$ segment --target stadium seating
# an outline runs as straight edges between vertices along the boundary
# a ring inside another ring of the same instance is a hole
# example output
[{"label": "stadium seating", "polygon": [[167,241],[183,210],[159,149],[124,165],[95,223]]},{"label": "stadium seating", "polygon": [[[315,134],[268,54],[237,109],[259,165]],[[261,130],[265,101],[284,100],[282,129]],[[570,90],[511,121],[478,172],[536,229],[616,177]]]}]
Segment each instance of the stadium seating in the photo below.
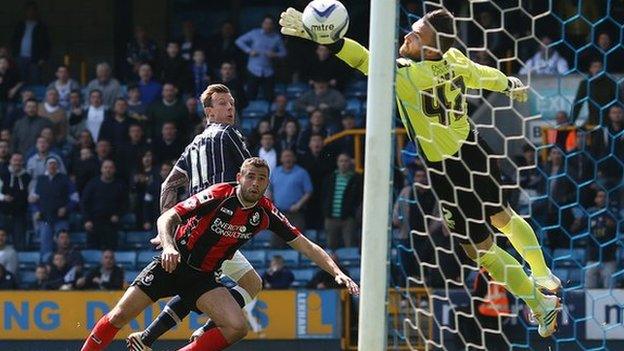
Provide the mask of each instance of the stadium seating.
[{"label": "stadium seating", "polygon": [[85,264],[87,267],[91,267],[95,266],[99,264],[101,259],[101,251],[99,250],[82,250],[81,252],[83,256]]},{"label": "stadium seating", "polygon": [[266,251],[262,250],[252,250],[250,251],[246,251],[242,252],[243,254],[252,265],[252,266],[257,267],[265,267],[266,265],[266,257],[267,259]]},{"label": "stadium seating", "polygon": [[349,84],[346,89],[345,94],[346,98],[357,98],[361,99],[366,97],[367,91],[367,81],[365,80],[357,80],[350,83]]},{"label": "stadium seating", "polygon": [[36,266],[40,263],[41,257],[39,252],[31,252],[27,251],[25,252],[19,252],[17,253],[19,265],[20,270],[26,269],[30,270],[34,270]]},{"label": "stadium seating", "polygon": [[293,284],[293,286],[298,287],[303,287],[311,280],[314,275],[316,271],[315,269],[311,268],[307,268],[305,269],[296,269],[292,270],[293,274],[294,274],[295,280]]},{"label": "stadium seating", "polygon": [[81,232],[70,232],[70,240],[72,244],[79,248],[83,248],[86,247],[87,243],[87,233],[83,231],[79,231]]},{"label": "stadium seating", "polygon": [[269,250],[266,252],[267,260],[271,260],[272,256],[278,255],[282,256],[287,267],[297,267],[299,264],[299,251],[284,249],[286,250]]},{"label": "stadium seating", "polygon": [[360,255],[359,248],[355,247],[351,247],[347,248],[338,248],[335,252],[339,259],[342,264],[349,267],[354,266],[359,266],[360,260]]},{"label": "stadium seating", "polygon": [[142,269],[153,260],[154,257],[159,255],[159,252],[153,251],[149,250],[151,251],[139,251],[137,254],[136,265],[138,269]]},{"label": "stadium seating", "polygon": [[151,244],[149,242],[154,235],[153,231],[130,231],[125,233],[122,247],[129,249],[144,249],[149,248]]},{"label": "stadium seating", "polygon": [[362,103],[359,99],[355,98],[350,98],[346,100],[346,104],[347,102],[346,109],[347,112],[352,114],[357,117],[361,117],[362,113],[363,115]]},{"label": "stadium seating", "polygon": [[136,261],[137,255],[135,251],[118,251],[116,252],[115,253],[115,259],[118,265],[122,266],[125,270],[134,269],[136,266]]},{"label": "stadium seating", "polygon": [[294,84],[289,84],[286,89],[286,94],[288,99],[296,99],[302,95],[304,93],[309,90],[310,90],[310,86],[308,84],[304,83],[292,83]]},{"label": "stadium seating", "polygon": [[245,107],[241,113],[242,120],[255,119],[259,119],[267,115],[270,108],[270,104],[265,100],[253,100],[249,102],[248,107]]},{"label": "stadium seating", "polygon": [[126,270],[124,273],[124,278],[125,282],[129,284],[139,275],[140,271],[136,270]]}]

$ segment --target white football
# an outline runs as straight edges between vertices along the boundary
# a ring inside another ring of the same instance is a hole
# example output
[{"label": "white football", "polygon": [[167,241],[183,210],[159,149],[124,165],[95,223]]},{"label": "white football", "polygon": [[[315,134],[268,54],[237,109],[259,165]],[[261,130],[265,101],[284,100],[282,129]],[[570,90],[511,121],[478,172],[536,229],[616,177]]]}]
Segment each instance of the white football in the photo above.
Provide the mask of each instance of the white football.
[{"label": "white football", "polygon": [[349,25],[349,17],[348,12],[342,3],[336,0],[313,0],[304,9],[302,18],[303,26],[306,31],[315,42],[322,44],[330,44],[335,42],[342,38],[346,33]]}]

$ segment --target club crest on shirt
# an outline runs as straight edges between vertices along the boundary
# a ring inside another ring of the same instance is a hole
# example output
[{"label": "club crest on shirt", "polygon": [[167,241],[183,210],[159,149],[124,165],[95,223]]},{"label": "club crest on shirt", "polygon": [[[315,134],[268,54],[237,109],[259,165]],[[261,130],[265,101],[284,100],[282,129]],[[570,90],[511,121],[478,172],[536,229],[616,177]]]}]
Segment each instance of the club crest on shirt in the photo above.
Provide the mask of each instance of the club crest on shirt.
[{"label": "club crest on shirt", "polygon": [[260,214],[258,212],[254,212],[250,220],[250,224],[253,226],[255,226],[259,224],[260,220]]},{"label": "club crest on shirt", "polygon": [[194,209],[197,205],[198,204],[198,200],[197,197],[193,196],[185,200],[182,204],[183,208],[190,210]]}]

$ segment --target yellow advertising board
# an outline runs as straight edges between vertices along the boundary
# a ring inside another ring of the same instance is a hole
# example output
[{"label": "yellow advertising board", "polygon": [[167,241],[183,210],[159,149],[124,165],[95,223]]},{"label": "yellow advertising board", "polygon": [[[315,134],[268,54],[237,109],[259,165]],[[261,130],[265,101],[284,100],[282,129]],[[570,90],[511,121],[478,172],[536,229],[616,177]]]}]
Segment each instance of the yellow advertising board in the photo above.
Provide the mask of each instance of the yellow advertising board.
[{"label": "yellow advertising board", "polygon": [[[84,339],[100,317],[109,311],[122,295],[121,291],[106,292],[40,291],[0,291],[0,340],[77,340]],[[285,290],[283,291],[264,291],[249,305],[245,309],[250,329],[248,339],[294,339],[317,338],[338,339],[341,334],[341,308],[339,292],[332,290]],[[144,329],[167,304],[165,298],[148,308],[117,334],[117,339],[122,339],[132,332]],[[205,323],[206,317],[192,313],[178,326],[164,335],[162,339],[187,339],[193,331]]]}]

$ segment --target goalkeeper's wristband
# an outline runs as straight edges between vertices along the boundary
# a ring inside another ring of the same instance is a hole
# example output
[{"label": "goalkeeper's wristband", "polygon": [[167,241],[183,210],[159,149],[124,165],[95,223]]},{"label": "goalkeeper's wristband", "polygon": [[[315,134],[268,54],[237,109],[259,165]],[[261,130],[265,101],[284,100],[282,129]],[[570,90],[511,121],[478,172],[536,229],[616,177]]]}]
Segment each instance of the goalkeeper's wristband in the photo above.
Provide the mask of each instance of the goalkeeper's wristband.
[{"label": "goalkeeper's wristband", "polygon": [[342,38],[337,41],[331,44],[324,45],[329,49],[329,50],[331,54],[336,54],[342,50],[345,41],[344,38]]}]

